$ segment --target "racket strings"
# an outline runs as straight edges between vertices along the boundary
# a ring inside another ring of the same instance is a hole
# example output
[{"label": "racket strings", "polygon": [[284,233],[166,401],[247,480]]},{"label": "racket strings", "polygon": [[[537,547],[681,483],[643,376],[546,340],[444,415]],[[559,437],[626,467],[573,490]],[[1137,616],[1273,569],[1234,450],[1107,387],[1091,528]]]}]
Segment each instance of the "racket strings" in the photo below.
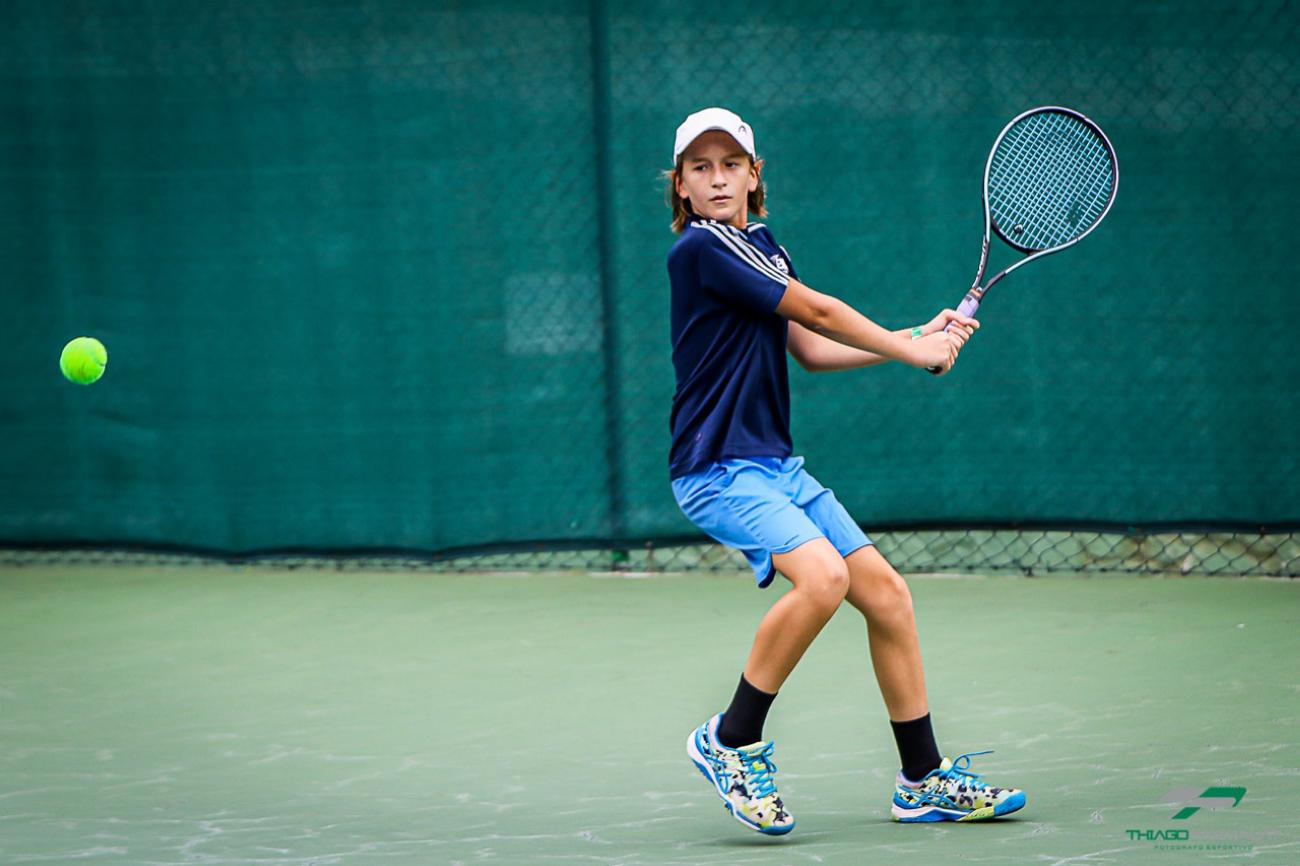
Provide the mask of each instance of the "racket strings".
[{"label": "racket strings", "polygon": [[1108,156],[1088,127],[1060,113],[1040,113],[1025,120],[1008,134],[1009,146],[998,163],[997,184],[990,178],[991,195],[1006,216],[1021,217],[1012,225],[999,224],[1004,230],[1020,228],[1016,240],[1027,246],[1045,247],[1060,243],[1085,230],[1104,210],[1110,176]]},{"label": "racket strings", "polygon": [[1110,175],[1108,155],[1086,126],[1060,114],[1045,113],[1033,116],[1007,136],[1010,145],[998,165],[997,183],[990,179],[991,207],[995,198],[999,215],[999,226],[1021,245],[1042,248],[1058,245],[1080,234],[1100,216],[1108,199]]},{"label": "racket strings", "polygon": [[1108,154],[1086,126],[1060,114],[1044,113],[1031,117],[1009,132],[997,158],[997,172],[990,175],[990,207],[997,212],[999,228],[1020,245],[1039,249],[1059,245],[1082,233],[1100,216],[1109,197],[1110,174]]},{"label": "racket strings", "polygon": [[1039,112],[1019,122],[1003,136],[990,165],[988,192],[991,213],[1003,235],[1020,246],[1037,250],[1059,246],[1085,233],[1104,213],[1113,191],[1113,159],[1097,134],[1087,124],[1059,112]]}]

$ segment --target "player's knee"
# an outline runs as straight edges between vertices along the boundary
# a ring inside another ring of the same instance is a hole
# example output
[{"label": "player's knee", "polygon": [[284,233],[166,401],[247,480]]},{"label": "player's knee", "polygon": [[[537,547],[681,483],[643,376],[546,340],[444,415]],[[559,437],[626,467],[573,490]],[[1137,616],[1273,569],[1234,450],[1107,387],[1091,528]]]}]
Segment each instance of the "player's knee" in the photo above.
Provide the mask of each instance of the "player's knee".
[{"label": "player's knee", "polygon": [[833,612],[844,601],[850,585],[849,571],[842,559],[832,559],[828,558],[811,578],[805,582],[804,589],[819,606]]},{"label": "player's knee", "polygon": [[892,570],[887,576],[874,582],[867,596],[865,608],[863,612],[869,622],[888,626],[908,624],[914,621],[914,609],[910,590],[902,577]]}]

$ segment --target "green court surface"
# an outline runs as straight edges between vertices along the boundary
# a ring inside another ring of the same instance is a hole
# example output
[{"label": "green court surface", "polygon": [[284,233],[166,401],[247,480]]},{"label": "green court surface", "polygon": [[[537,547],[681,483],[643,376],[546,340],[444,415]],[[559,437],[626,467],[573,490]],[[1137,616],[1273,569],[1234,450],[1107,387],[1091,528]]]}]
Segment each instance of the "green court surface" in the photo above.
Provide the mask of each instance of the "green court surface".
[{"label": "green court surface", "polygon": [[[896,755],[882,702],[871,677],[862,620],[847,607],[832,621],[785,687],[768,719],[782,791],[799,824],[784,840],[757,837],[731,818],[683,753],[688,732],[729,698],[757,621],[779,589],[757,592],[743,575],[476,575],[206,567],[166,568],[42,566],[0,569],[0,863],[234,864],[936,864],[943,863],[1128,864],[1213,862],[1300,863],[1300,669],[1300,583],[1252,579],[1064,577],[912,577],[937,734],[946,753],[995,749],[975,762],[991,783],[1025,788],[1029,805],[1012,818],[979,825],[901,826],[887,819]],[[1183,805],[1161,801],[1171,790],[1244,787],[1239,805],[1172,819]],[[1186,840],[1134,839],[1129,831],[1187,831]]]}]

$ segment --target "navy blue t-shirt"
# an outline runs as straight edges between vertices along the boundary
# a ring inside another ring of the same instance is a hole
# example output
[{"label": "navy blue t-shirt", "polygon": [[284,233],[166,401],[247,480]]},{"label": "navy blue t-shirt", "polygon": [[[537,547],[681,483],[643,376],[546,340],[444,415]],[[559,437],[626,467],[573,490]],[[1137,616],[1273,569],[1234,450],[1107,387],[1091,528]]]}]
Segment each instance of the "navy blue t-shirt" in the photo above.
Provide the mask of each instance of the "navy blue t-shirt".
[{"label": "navy blue t-shirt", "polygon": [[672,294],[671,327],[676,386],[671,415],[670,475],[673,479],[699,471],[712,462],[735,457],[788,457],[793,453],[789,427],[789,395],[786,353],[788,323],[775,311],[794,272],[788,257],[765,226],[757,222],[742,230],[723,223],[692,217],[667,257]]}]

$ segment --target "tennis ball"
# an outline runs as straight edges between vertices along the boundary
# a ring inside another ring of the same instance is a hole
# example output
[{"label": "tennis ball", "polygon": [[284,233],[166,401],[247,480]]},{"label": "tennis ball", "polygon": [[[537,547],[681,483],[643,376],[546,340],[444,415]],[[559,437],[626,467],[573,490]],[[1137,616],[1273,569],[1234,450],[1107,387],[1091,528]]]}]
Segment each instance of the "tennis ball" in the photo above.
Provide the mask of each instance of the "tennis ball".
[{"label": "tennis ball", "polygon": [[83,336],[73,339],[63,348],[60,359],[60,367],[64,376],[71,382],[84,385],[92,384],[102,376],[107,362],[107,351],[103,344],[95,338]]}]

